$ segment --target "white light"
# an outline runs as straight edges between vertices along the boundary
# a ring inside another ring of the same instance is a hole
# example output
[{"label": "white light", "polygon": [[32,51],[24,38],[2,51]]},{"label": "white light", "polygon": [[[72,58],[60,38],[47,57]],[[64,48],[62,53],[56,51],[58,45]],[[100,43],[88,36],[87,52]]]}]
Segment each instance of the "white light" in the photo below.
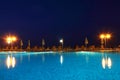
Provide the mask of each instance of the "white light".
[{"label": "white light", "polygon": [[16,62],[15,57],[12,57],[12,67],[14,68],[16,64]]},{"label": "white light", "polygon": [[63,43],[63,39],[60,39],[60,43]]},{"label": "white light", "polygon": [[111,69],[112,63],[112,62],[111,58],[106,58],[108,57],[102,59],[102,66],[104,70],[107,66],[110,70]]},{"label": "white light", "polygon": [[63,64],[63,56],[61,54],[60,59],[60,63]]},{"label": "white light", "polygon": [[105,69],[106,63],[106,61],[104,57],[102,60],[102,65],[103,69]]},{"label": "white light", "polygon": [[15,57],[9,56],[9,54],[6,60],[6,63],[8,70],[10,67],[14,68],[16,64],[16,60]]},{"label": "white light", "polygon": [[110,58],[108,58],[108,68],[111,69],[112,63],[112,62]]},{"label": "white light", "polygon": [[10,66],[11,61],[9,56],[8,55],[6,62],[6,64],[9,70]]}]

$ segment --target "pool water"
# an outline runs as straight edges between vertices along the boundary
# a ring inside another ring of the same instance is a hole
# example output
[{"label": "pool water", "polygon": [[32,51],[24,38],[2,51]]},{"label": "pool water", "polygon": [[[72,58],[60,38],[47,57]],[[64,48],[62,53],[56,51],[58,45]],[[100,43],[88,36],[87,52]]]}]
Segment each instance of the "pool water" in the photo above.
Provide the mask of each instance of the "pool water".
[{"label": "pool water", "polygon": [[14,52],[16,53],[8,52],[1,52],[0,55],[0,80],[119,80],[120,78],[120,54],[115,52],[104,53],[98,52],[84,52],[80,51],[82,52],[68,52],[64,53],[52,52]]}]

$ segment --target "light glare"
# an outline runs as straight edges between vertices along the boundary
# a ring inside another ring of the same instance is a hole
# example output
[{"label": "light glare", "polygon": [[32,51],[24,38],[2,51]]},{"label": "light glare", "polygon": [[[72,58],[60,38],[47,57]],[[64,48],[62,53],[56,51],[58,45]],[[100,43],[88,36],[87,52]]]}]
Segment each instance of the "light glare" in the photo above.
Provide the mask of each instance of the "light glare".
[{"label": "light glare", "polygon": [[9,45],[10,44],[16,41],[17,39],[17,37],[16,36],[12,36],[10,35],[6,37],[6,41]]},{"label": "light glare", "polygon": [[63,39],[62,40],[61,38],[60,43],[63,43]]},{"label": "light glare", "polygon": [[110,34],[106,34],[106,38],[109,39],[111,38],[111,35]]},{"label": "light glare", "polygon": [[16,60],[15,57],[9,56],[9,54],[6,60],[6,63],[8,70],[10,67],[14,68],[16,64]]},{"label": "light glare", "polygon": [[110,39],[111,38],[111,34],[101,34],[100,37],[100,39]]},{"label": "light glare", "polygon": [[101,39],[105,38],[105,36],[106,35],[102,34],[100,36]]},{"label": "light glare", "polygon": [[109,58],[105,57],[107,58],[103,58],[102,61],[102,66],[104,70],[107,66],[109,70],[110,68],[111,70],[112,65],[112,61],[110,57]]}]

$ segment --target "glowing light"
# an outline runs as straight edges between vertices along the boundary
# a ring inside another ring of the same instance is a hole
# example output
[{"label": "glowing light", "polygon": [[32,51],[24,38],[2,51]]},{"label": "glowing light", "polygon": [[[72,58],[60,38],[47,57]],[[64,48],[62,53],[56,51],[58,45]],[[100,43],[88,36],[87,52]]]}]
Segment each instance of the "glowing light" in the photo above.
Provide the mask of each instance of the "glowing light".
[{"label": "glowing light", "polygon": [[100,36],[101,39],[104,39],[105,37],[104,33],[103,35],[102,33]]},{"label": "glowing light", "polygon": [[61,54],[60,59],[60,63],[63,64],[63,56]]},{"label": "glowing light", "polygon": [[11,67],[14,68],[16,64],[16,60],[15,57],[12,57],[8,56],[6,60],[6,64],[8,69]]},{"label": "glowing light", "polygon": [[112,63],[112,62],[110,58],[108,58],[108,68],[111,69]]},{"label": "glowing light", "polygon": [[17,39],[14,35],[12,38],[13,41],[16,41]]},{"label": "glowing light", "polygon": [[60,39],[60,43],[63,43],[63,39]]},{"label": "glowing light", "polygon": [[103,69],[105,69],[106,63],[105,59],[103,57],[102,61],[102,65]]},{"label": "glowing light", "polygon": [[102,61],[102,66],[104,70],[106,68],[107,66],[110,70],[112,66],[112,62],[111,58],[103,58]]},{"label": "glowing light", "polygon": [[11,38],[9,37],[7,37],[7,41],[11,41]]},{"label": "glowing light", "polygon": [[102,34],[100,35],[101,43],[101,48],[105,47],[102,45],[104,44],[106,48],[106,43],[108,38],[109,40],[111,38],[111,34],[107,33],[108,34]]},{"label": "glowing light", "polygon": [[111,38],[111,34],[101,34],[100,37],[100,39],[110,39]]},{"label": "glowing light", "polygon": [[7,43],[10,44],[12,42],[8,40]]},{"label": "glowing light", "polygon": [[16,36],[12,36],[10,35],[6,37],[6,41],[9,45],[10,44],[13,42],[17,41],[17,37]]},{"label": "glowing light", "polygon": [[11,61],[9,56],[8,55],[6,62],[8,68],[9,70],[10,66]]},{"label": "glowing light", "polygon": [[15,57],[12,57],[12,67],[14,68],[16,64],[16,62]]},{"label": "glowing light", "polygon": [[110,34],[106,34],[106,38],[109,39],[111,38],[111,35]]}]

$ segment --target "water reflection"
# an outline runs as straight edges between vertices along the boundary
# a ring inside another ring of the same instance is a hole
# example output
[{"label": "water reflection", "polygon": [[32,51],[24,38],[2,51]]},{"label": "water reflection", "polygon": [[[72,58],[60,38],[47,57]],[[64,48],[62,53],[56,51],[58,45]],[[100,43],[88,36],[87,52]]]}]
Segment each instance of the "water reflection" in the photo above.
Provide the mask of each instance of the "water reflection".
[{"label": "water reflection", "polygon": [[13,68],[14,68],[16,64],[16,60],[15,57],[10,56],[8,55],[6,60],[6,64],[8,69],[12,67]]},{"label": "water reflection", "polygon": [[111,58],[108,58],[108,68],[111,69],[112,63]]},{"label": "water reflection", "polygon": [[60,55],[60,63],[63,64],[63,55]]},{"label": "water reflection", "polygon": [[22,64],[23,57],[21,53],[20,57],[20,61]]},{"label": "water reflection", "polygon": [[110,57],[103,57],[102,60],[102,65],[103,69],[106,69],[107,66],[109,70],[110,68],[111,70],[112,65],[112,61]]},{"label": "water reflection", "polygon": [[28,54],[28,61],[30,61],[30,54]]},{"label": "water reflection", "polygon": [[85,59],[87,64],[89,61],[89,56],[86,54]]},{"label": "water reflection", "polygon": [[45,57],[43,53],[42,58],[42,62],[45,62]]}]

